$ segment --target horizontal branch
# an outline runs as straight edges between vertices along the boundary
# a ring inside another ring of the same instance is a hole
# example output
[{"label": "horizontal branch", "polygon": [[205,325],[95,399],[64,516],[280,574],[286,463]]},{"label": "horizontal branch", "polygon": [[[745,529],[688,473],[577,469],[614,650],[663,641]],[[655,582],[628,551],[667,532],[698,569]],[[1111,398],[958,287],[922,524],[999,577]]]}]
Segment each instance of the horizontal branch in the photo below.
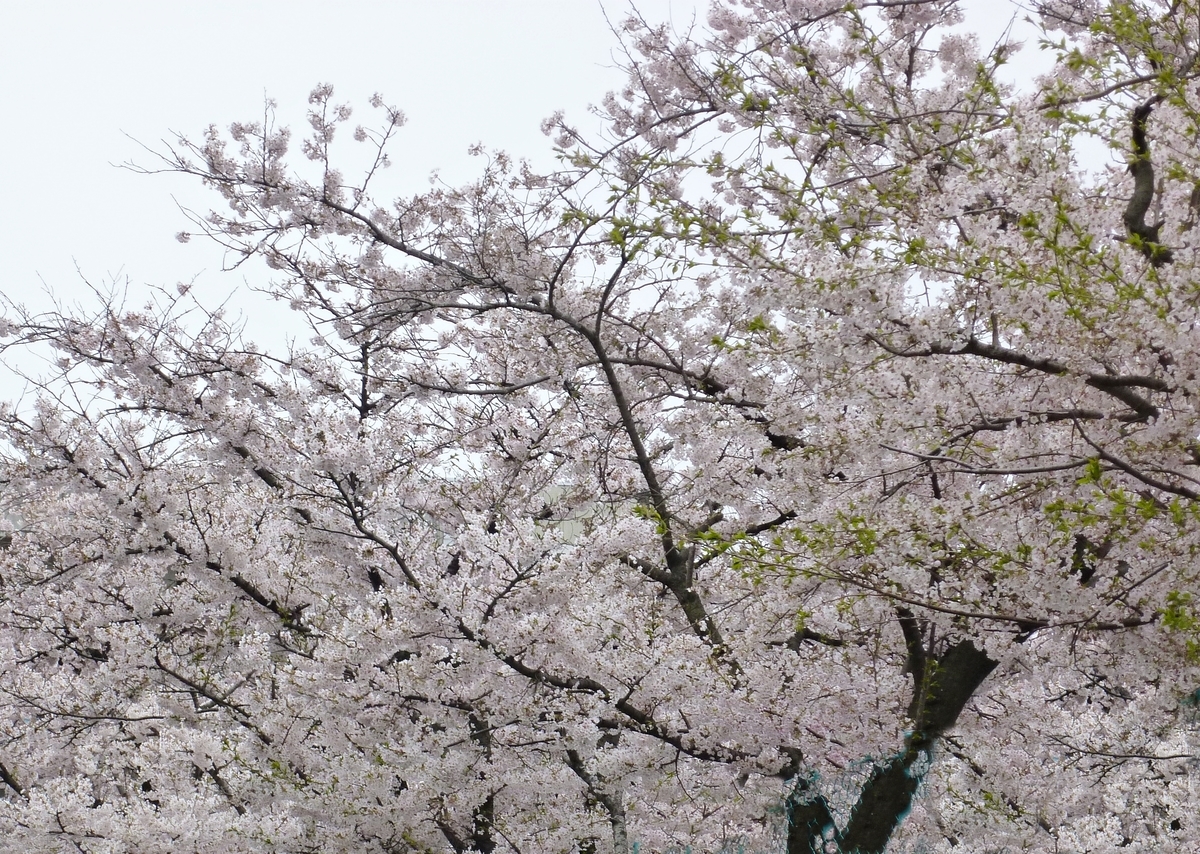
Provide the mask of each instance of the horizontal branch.
[{"label": "horizontal branch", "polygon": [[1088,629],[1098,631],[1116,631],[1127,630],[1154,623],[1162,616],[1157,610],[1145,616],[1131,617],[1116,621],[1094,622],[1095,615],[1054,621],[1048,619],[957,608],[884,589],[859,577],[837,572],[809,570],[809,574],[813,576],[846,583],[875,594],[889,601],[948,615],[979,621],[1009,623],[1018,627],[1025,633],[1045,629],[1067,628]]},{"label": "horizontal branch", "polygon": [[895,347],[882,336],[870,332],[864,337],[890,354],[905,358],[911,358],[941,355],[973,355],[1003,364],[1012,365],[1055,376],[1075,375],[1083,378],[1084,383],[1122,402],[1136,413],[1138,420],[1148,420],[1159,416],[1159,409],[1132,389],[1143,388],[1152,391],[1169,392],[1172,388],[1164,379],[1143,375],[1112,375],[1073,370],[1064,363],[1048,358],[1035,357],[1017,350],[983,342],[973,336],[960,346],[936,343],[907,349]]},{"label": "horizontal branch", "polygon": [[449,394],[490,396],[509,394],[550,381],[556,377],[549,375],[544,375],[513,383],[501,382],[491,382],[483,380],[475,380],[471,382],[485,387],[479,388],[469,388],[447,385],[438,385],[408,378],[404,381],[409,384],[425,390],[436,391]]},{"label": "horizontal branch", "polygon": [[1059,464],[1021,468],[1007,468],[977,467],[968,465],[954,458],[935,453],[926,453],[900,448],[882,443],[880,447],[908,456],[928,462],[936,462],[948,464],[958,471],[970,474],[983,475],[1014,475],[1037,474],[1064,471],[1085,466],[1089,463],[1088,459],[1078,460]]}]

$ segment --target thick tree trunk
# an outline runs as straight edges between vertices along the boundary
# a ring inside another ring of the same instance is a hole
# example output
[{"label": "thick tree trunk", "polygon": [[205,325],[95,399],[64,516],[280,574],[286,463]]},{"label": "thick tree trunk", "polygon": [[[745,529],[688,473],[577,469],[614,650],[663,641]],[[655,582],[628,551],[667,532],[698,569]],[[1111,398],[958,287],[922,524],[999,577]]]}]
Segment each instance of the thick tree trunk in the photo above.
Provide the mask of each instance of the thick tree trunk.
[{"label": "thick tree trunk", "polygon": [[[841,832],[835,832],[828,804],[805,780],[796,786],[788,811],[787,854],[882,854],[896,829],[909,810],[920,781],[920,773],[914,766],[927,756],[937,737],[951,728],[974,692],[997,664],[970,641],[960,641],[937,658],[929,657],[906,627],[905,633],[910,649],[910,667],[914,676],[914,698],[910,710],[915,724],[902,750],[888,762],[877,767],[862,789],[847,825]],[[911,616],[901,613],[902,623]]]}]

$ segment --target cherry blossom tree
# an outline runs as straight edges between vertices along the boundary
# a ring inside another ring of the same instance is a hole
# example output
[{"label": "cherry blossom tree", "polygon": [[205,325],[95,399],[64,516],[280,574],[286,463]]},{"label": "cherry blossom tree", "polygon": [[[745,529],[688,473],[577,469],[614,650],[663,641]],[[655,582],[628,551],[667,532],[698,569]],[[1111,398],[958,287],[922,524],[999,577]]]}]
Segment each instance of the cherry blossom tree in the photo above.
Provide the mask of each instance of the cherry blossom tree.
[{"label": "cherry blossom tree", "polygon": [[704,27],[681,35],[632,17],[624,27],[630,84],[604,101],[605,135],[593,139],[557,116],[546,123],[563,157],[548,175],[492,152],[476,184],[389,201],[375,195],[403,114],[376,97],[376,123],[357,129],[328,86],[316,88],[298,163],[272,117],[177,142],[161,166],[203,180],[225,203],[190,229],[225,246],[231,267],[265,260],[272,295],[304,331],[286,353],[250,343],[254,325],[208,309],[186,289],[107,299],[92,313],[33,314],[10,302],[0,328],[8,349],[52,348],[53,367],[32,399],[1,409],[5,524],[0,554],[0,833],[26,851],[563,852],[722,850],[817,852],[1183,851],[1200,848],[1196,702],[1200,697],[1200,443],[1197,253],[1200,8],[1193,2],[1053,0],[1036,9],[1055,73],[1018,88],[1001,76],[1017,45],[963,34],[951,0],[715,3]]}]

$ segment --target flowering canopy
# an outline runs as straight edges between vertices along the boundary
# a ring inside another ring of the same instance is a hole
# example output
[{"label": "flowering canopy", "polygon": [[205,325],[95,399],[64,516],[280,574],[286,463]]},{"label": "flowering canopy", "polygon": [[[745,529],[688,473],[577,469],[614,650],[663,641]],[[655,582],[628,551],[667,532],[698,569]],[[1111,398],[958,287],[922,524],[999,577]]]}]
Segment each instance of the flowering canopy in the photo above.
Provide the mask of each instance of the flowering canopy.
[{"label": "flowering canopy", "polygon": [[543,176],[494,154],[476,185],[387,202],[372,193],[403,115],[375,98],[382,124],[352,134],[371,154],[357,178],[335,168],[334,137],[351,113],[318,87],[300,164],[290,162],[290,134],[266,121],[178,142],[165,166],[201,178],[227,205],[194,223],[237,263],[262,258],[273,271],[271,293],[310,327],[306,343],[262,353],[221,312],[200,313],[184,288],[132,311],[112,300],[92,315],[32,315],[11,304],[0,328],[8,347],[52,346],[59,361],[32,407],[2,409],[5,527],[0,560],[0,832],[24,851],[373,851],[384,852],[714,850],[859,851],[1156,851],[1200,849],[1196,785],[1200,549],[1200,306],[1194,224],[1200,204],[1200,8],[1195,3],[1052,1],[1037,9],[1055,73],[1020,90],[999,77],[1016,46],[962,35],[951,0],[743,0],[713,5],[705,32],[679,37],[635,19],[626,26],[630,85],[605,100],[606,136],[590,140],[558,116],[546,124],[562,152],[561,171]]}]

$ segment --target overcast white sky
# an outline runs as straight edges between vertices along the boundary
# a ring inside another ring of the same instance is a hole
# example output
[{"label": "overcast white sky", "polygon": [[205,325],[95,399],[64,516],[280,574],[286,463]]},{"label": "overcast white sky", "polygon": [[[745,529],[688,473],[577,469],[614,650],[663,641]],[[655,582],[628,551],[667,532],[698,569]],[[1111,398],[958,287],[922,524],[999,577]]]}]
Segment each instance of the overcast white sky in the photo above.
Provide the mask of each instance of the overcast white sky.
[{"label": "overcast white sky", "polygon": [[[177,130],[197,137],[205,126],[261,117],[264,94],[277,99],[283,121],[302,123],[307,94],[315,83],[330,82],[367,122],[367,99],[378,90],[410,118],[392,155],[416,192],[436,167],[450,183],[468,180],[480,167],[465,151],[475,141],[519,155],[548,155],[550,146],[539,130],[541,120],[559,108],[582,118],[588,106],[620,82],[611,52],[617,42],[595,0],[405,0],[329,3],[323,0],[166,2],[17,1],[0,3],[0,67],[5,85],[8,130],[0,139],[0,185],[7,203],[0,205],[0,243],[5,261],[0,287],[11,296],[35,296],[43,281],[57,292],[78,292],[79,272],[98,284],[120,278],[168,285],[203,272],[198,283],[227,291],[238,283],[219,278],[220,253],[202,240],[180,246],[172,236],[187,226],[173,199],[205,208],[214,200],[193,181],[177,176],[139,176],[112,166],[123,162],[154,163],[134,140],[154,146]],[[648,19],[689,23],[697,5],[689,0],[638,0]],[[619,21],[629,6],[610,1],[610,16]]]},{"label": "overcast white sky", "polygon": [[[0,0],[0,71],[5,82],[8,131],[0,137],[0,251],[4,252],[0,289],[19,301],[45,306],[44,286],[71,300],[86,293],[81,276],[100,286],[128,279],[134,291],[145,282],[165,286],[193,280],[209,306],[260,270],[221,275],[221,252],[203,239],[180,245],[172,236],[188,226],[176,203],[205,210],[216,201],[193,180],[171,175],[141,176],[113,166],[125,162],[154,163],[138,142],[154,147],[177,130],[196,137],[205,126],[261,117],[264,94],[279,101],[281,122],[300,125],[311,86],[326,81],[368,121],[367,98],[378,90],[410,119],[391,154],[410,191],[419,190],[436,167],[448,183],[467,181],[480,167],[465,151],[475,141],[549,164],[550,142],[539,131],[540,121],[559,108],[586,125],[587,107],[623,81],[613,59],[617,44],[599,0],[361,0],[332,4],[325,0],[164,2],[121,0]],[[707,0],[634,0],[648,21],[670,20],[679,31],[704,18]],[[983,40],[993,42],[1014,11],[1007,0],[973,0]],[[604,0],[608,17],[618,23],[631,8],[626,0]]]}]

